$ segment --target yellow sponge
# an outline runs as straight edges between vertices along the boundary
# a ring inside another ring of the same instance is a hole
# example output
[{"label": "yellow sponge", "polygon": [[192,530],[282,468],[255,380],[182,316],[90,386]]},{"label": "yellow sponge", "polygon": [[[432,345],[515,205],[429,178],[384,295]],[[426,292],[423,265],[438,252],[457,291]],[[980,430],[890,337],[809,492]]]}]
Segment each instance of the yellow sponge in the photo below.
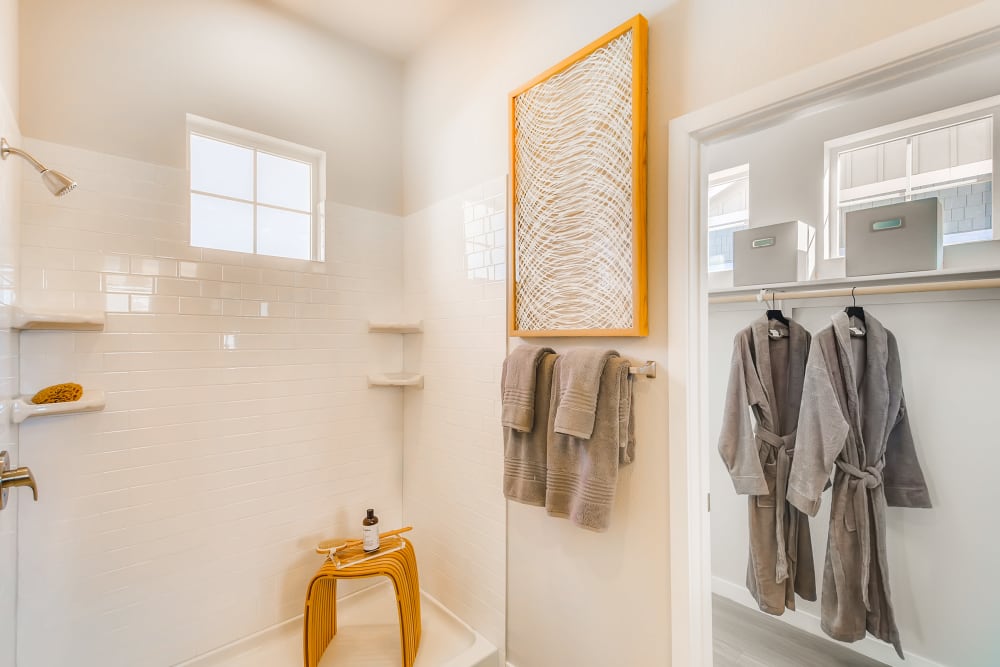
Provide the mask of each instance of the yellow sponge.
[{"label": "yellow sponge", "polygon": [[79,400],[83,393],[83,389],[81,385],[74,383],[63,383],[44,388],[34,395],[30,402],[36,404],[40,404],[70,402]]}]

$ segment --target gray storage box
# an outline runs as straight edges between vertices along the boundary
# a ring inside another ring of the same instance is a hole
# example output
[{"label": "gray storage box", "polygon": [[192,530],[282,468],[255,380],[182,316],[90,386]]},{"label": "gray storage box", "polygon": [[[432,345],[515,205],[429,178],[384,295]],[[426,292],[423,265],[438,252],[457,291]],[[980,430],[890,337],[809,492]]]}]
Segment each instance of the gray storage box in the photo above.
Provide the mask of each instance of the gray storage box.
[{"label": "gray storage box", "polygon": [[942,254],[941,207],[937,197],[924,199],[846,213],[846,276],[857,276],[931,270],[941,268]]},{"label": "gray storage box", "polygon": [[815,260],[814,229],[800,220],[741,230],[734,232],[734,257],[733,286],[762,285],[807,281],[811,276]]}]

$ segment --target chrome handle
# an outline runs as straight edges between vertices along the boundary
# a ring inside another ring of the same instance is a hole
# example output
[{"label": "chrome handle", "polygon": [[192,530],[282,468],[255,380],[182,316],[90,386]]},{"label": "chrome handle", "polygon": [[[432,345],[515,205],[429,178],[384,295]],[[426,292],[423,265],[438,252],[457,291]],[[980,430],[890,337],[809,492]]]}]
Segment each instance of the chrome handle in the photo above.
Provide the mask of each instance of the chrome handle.
[{"label": "chrome handle", "polygon": [[9,455],[6,451],[0,452],[0,510],[6,506],[8,493],[10,488],[25,486],[31,488],[35,502],[38,500],[38,492],[36,482],[31,470],[27,467],[21,467],[13,469],[9,469]]}]

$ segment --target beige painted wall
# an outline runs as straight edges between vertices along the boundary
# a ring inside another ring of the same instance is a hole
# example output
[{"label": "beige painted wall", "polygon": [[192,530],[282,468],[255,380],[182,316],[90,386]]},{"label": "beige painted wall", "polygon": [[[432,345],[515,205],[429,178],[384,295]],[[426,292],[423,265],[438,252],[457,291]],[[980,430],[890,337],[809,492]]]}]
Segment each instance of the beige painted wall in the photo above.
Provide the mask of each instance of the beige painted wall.
[{"label": "beige painted wall", "polygon": [[0,44],[2,48],[0,55],[0,87],[3,91],[11,108],[16,112],[19,104],[19,93],[18,78],[19,70],[18,47],[18,0],[0,0]]},{"label": "beige painted wall", "polygon": [[[748,3],[720,0],[629,0],[612,4],[597,0],[512,0],[503,4],[472,4],[406,64],[404,131],[405,212],[414,213],[461,192],[467,187],[508,172],[507,92],[639,11],[650,19],[649,194],[650,337],[643,339],[590,339],[582,344],[612,346],[631,358],[667,361],[666,178],[668,122],[672,118],[974,3],[895,0],[877,3],[853,0],[829,4],[788,0]],[[507,527],[507,660],[517,667],[544,667],[557,664],[651,666],[669,664],[669,612],[668,608],[666,404],[670,374],[664,371],[657,380],[637,380],[638,459],[620,482],[611,530],[605,534],[586,533],[535,508],[509,503]],[[546,341],[561,350],[581,342],[565,339]]]},{"label": "beige painted wall", "polygon": [[[610,4],[601,0],[513,0],[503,3],[471,3],[466,11],[454,18],[431,43],[407,61],[405,73],[405,212],[410,213],[507,169],[506,93],[638,11],[650,19],[650,145],[651,183],[657,183],[655,169],[666,169],[666,127],[670,119],[977,2],[972,0],[841,0],[833,4],[792,0],[624,0]],[[650,201],[652,218],[666,216],[653,197]]]},{"label": "beige painted wall", "polygon": [[184,113],[193,113],[327,151],[328,200],[396,214],[401,208],[400,124],[401,68],[398,62],[343,41],[254,0],[171,0],[90,0],[83,2],[33,0],[21,3],[22,129],[27,136],[174,167],[185,167]]}]

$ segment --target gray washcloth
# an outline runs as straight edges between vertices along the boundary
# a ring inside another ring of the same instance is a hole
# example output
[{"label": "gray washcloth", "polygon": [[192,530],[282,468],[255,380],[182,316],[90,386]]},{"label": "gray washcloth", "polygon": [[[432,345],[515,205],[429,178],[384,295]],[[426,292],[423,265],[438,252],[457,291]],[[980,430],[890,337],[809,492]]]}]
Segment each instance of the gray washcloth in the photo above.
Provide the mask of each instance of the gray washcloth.
[{"label": "gray washcloth", "polygon": [[[628,375],[629,360],[618,358],[609,359],[601,376],[597,399],[595,423],[591,438],[585,439],[556,432],[554,426],[564,376],[560,371],[567,358],[561,356],[557,361],[553,372],[552,409],[550,410],[547,455],[546,508],[549,515],[568,518],[576,525],[596,531],[605,531],[609,526],[619,469],[627,461],[631,461],[634,455],[631,396],[631,382]],[[625,442],[620,441],[624,434]]]},{"label": "gray washcloth", "polygon": [[532,432],[535,413],[535,399],[537,367],[543,355],[555,353],[551,348],[522,344],[513,350],[503,363],[501,426],[523,432]]},{"label": "gray washcloth", "polygon": [[553,354],[544,354],[538,364],[536,390],[534,396],[534,412],[537,426],[530,432],[522,432],[506,426],[503,428],[504,444],[504,469],[503,488],[505,498],[536,506],[544,506],[546,493],[546,451],[553,369],[557,356]]},{"label": "gray washcloth", "polygon": [[618,353],[613,350],[602,350],[594,348],[579,348],[567,352],[563,357],[559,372],[559,402],[555,413],[554,430],[558,433],[589,439],[594,429],[598,391],[604,369],[609,358],[618,358]]}]

